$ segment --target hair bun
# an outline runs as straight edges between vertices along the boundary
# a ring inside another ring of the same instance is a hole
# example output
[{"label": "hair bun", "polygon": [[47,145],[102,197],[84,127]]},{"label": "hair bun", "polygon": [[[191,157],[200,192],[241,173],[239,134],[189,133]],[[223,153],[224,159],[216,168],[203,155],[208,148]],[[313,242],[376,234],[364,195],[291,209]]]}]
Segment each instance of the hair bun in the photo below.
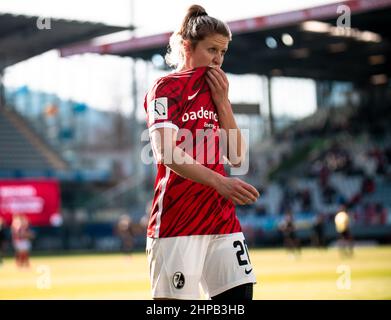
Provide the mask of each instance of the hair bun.
[{"label": "hair bun", "polygon": [[208,15],[206,11],[202,6],[198,5],[192,5],[188,10],[188,16],[191,17],[195,17],[206,16]]}]

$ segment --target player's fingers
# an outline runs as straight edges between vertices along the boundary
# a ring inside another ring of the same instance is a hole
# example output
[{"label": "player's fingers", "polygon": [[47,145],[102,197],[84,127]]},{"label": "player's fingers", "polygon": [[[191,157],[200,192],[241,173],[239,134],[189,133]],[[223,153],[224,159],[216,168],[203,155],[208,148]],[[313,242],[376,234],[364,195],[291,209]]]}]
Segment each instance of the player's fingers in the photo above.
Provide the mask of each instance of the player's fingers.
[{"label": "player's fingers", "polygon": [[225,197],[228,199],[232,201],[235,205],[238,204],[238,199],[234,198],[236,197],[230,196],[229,197]]},{"label": "player's fingers", "polygon": [[234,190],[231,190],[230,194],[230,198],[236,200],[234,201],[242,203],[246,200],[240,195],[240,193]]},{"label": "player's fingers", "polygon": [[243,205],[246,203],[244,202],[239,198],[235,196],[232,196],[231,199],[234,203],[234,204]]},{"label": "player's fingers", "polygon": [[220,68],[216,68],[213,70],[216,70],[220,75],[226,84],[227,83],[229,82],[227,77],[224,71]]},{"label": "player's fingers", "polygon": [[213,82],[207,77],[206,76],[206,80],[209,86],[212,91],[216,91],[216,88]]},{"label": "player's fingers", "polygon": [[208,74],[206,78],[206,80],[210,83],[212,83],[214,87],[217,87],[218,85],[218,83],[215,78],[214,78],[210,75]]},{"label": "player's fingers", "polygon": [[257,197],[247,190],[241,186],[240,189],[240,191],[241,195],[247,199],[247,201],[255,202],[257,199]]},{"label": "player's fingers", "polygon": [[239,192],[237,192],[233,195],[242,202],[240,203],[244,205],[246,204],[250,204],[254,202],[251,198],[247,197],[247,195],[245,195]]},{"label": "player's fingers", "polygon": [[251,193],[253,195],[258,198],[260,195],[256,188],[251,185],[246,183],[242,181],[241,186]]},{"label": "player's fingers", "polygon": [[228,88],[229,84],[228,81],[229,80],[224,77],[225,76],[223,71],[220,70],[222,69],[214,69],[213,71],[212,69],[212,74],[218,79],[219,83],[224,90]]},{"label": "player's fingers", "polygon": [[207,72],[207,76],[212,80],[216,87],[223,87],[224,83],[223,84],[221,77],[220,79],[219,75],[216,70],[212,69]]},{"label": "player's fingers", "polygon": [[206,80],[207,79],[209,79],[213,84],[216,88],[219,87],[219,83],[215,76],[210,72],[212,71],[207,72]]}]

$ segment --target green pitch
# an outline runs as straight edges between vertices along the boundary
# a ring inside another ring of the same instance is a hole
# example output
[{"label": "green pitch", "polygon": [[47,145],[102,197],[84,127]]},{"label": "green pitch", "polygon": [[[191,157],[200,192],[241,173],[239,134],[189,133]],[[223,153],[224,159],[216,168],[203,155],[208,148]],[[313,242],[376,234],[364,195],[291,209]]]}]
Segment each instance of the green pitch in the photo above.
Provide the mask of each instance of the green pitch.
[{"label": "green pitch", "polygon": [[[335,248],[322,251],[311,249],[304,249],[300,257],[294,258],[282,249],[262,249],[250,250],[251,258],[258,282],[254,289],[254,299],[391,299],[391,247],[380,247],[376,248],[356,248],[354,257],[349,259],[343,259]],[[122,255],[87,255],[40,257],[32,257],[30,269],[22,270],[16,268],[13,259],[7,258],[0,267],[0,299],[150,299],[148,271],[146,256],[142,253],[136,253],[129,258]]]}]

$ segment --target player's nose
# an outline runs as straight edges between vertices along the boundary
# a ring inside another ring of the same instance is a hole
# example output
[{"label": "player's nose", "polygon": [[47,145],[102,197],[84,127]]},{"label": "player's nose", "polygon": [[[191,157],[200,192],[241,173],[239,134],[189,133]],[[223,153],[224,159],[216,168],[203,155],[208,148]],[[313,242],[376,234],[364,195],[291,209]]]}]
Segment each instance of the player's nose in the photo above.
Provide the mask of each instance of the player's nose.
[{"label": "player's nose", "polygon": [[222,58],[221,56],[217,54],[217,55],[214,56],[213,60],[213,64],[216,65],[221,66],[222,62]]}]

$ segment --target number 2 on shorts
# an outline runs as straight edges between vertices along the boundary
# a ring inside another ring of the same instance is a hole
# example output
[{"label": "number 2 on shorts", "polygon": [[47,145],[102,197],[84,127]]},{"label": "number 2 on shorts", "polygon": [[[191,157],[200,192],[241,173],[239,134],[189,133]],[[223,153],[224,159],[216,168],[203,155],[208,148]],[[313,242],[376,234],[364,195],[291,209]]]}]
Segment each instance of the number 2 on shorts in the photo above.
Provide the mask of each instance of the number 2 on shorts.
[{"label": "number 2 on shorts", "polygon": [[[240,248],[236,253],[237,258],[240,266],[249,264],[251,262],[249,257],[247,245],[245,239],[242,244],[242,242],[238,240],[237,240],[233,242],[233,247],[235,248],[239,247]],[[242,257],[245,253],[246,255],[246,257]],[[247,260],[246,258],[247,256]]]}]

